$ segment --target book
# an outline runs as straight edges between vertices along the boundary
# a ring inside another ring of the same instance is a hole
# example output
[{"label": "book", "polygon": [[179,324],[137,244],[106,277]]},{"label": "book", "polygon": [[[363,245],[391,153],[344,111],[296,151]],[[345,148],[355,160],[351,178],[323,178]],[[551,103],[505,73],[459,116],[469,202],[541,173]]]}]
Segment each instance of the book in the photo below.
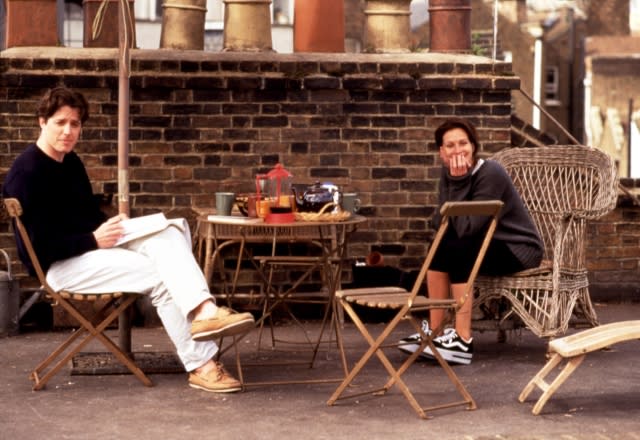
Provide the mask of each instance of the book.
[{"label": "book", "polygon": [[233,224],[246,225],[253,224],[262,223],[265,221],[261,218],[254,218],[235,216],[212,215],[208,215],[207,220],[211,222],[223,224]]},{"label": "book", "polygon": [[165,229],[171,225],[178,226],[182,231],[182,227],[181,223],[177,223],[172,220],[168,220],[162,212],[154,214],[138,217],[122,220],[121,224],[124,228],[124,232],[121,238],[116,242],[116,246],[123,244],[128,242]]}]

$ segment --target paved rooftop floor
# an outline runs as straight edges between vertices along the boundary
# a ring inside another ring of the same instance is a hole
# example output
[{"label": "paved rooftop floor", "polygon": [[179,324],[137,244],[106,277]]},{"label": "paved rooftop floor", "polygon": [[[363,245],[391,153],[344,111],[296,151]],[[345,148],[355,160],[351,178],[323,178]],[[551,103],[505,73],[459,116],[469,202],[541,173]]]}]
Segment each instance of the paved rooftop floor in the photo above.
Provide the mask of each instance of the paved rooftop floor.
[{"label": "paved rooftop floor", "polygon": [[[77,376],[65,369],[52,379],[43,391],[33,392],[27,374],[65,334],[59,332],[31,333],[0,339],[0,439],[123,439],[154,440],[222,438],[231,439],[393,439],[416,438],[455,439],[640,439],[640,371],[637,367],[640,341],[618,344],[608,350],[590,354],[569,380],[557,391],[538,417],[531,414],[533,399],[521,405],[516,399],[523,387],[544,363],[546,342],[526,331],[511,333],[506,343],[497,343],[495,332],[476,333],[474,362],[470,365],[453,367],[479,405],[474,412],[459,407],[433,412],[430,420],[421,420],[396,388],[383,397],[366,397],[339,402],[338,406],[328,407],[326,401],[336,387],[335,383],[253,386],[238,394],[215,395],[187,387],[186,374],[153,374],[154,388],[143,387],[132,375]],[[267,346],[256,354],[257,330],[241,343],[245,380],[253,382],[283,378],[305,378],[318,379],[336,377],[340,372],[337,351],[323,351],[315,368],[310,370],[303,366],[250,366],[249,362],[303,358],[302,354],[271,351]],[[450,384],[435,363],[423,361],[414,365],[404,376],[420,400],[426,404],[452,390]],[[173,350],[163,330],[134,328],[133,333],[134,352],[149,351],[163,352]],[[597,309],[602,323],[639,318],[640,303],[626,304],[598,304]],[[367,346],[352,325],[345,326],[346,340],[352,363]],[[375,360],[356,383],[365,390],[371,383],[382,384],[387,375]],[[301,332],[293,325],[281,325],[276,328],[281,337],[297,337]],[[392,361],[400,362],[404,356],[396,349],[388,352]],[[233,355],[225,354],[223,359],[229,370],[234,371]],[[403,337],[406,326],[396,336]],[[313,321],[308,328],[318,328]],[[376,331],[381,325],[371,324]]]}]

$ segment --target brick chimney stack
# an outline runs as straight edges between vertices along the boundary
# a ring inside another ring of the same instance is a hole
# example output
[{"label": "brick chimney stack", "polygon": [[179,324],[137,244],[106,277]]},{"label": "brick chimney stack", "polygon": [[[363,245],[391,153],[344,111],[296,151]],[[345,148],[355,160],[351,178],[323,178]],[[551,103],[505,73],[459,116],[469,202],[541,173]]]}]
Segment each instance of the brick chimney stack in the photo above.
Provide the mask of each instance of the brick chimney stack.
[{"label": "brick chimney stack", "polygon": [[429,0],[429,6],[430,48],[430,52],[468,53],[471,49],[471,0]]}]

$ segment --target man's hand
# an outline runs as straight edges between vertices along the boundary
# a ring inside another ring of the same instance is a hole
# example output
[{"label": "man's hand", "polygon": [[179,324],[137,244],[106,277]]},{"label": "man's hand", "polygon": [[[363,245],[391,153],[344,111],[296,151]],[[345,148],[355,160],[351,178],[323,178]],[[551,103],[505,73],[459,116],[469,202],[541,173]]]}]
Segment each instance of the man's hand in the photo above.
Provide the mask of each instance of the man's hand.
[{"label": "man's hand", "polygon": [[112,248],[124,232],[121,221],[128,217],[124,214],[120,214],[110,218],[96,229],[93,233],[99,249]]}]

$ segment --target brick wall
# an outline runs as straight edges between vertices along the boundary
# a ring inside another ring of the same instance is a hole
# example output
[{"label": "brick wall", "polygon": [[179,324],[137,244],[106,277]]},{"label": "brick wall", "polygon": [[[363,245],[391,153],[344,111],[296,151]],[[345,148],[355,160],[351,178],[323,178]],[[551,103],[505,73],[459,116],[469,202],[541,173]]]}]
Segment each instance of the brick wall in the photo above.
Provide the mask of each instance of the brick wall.
[{"label": "brick wall", "polygon": [[[132,215],[164,210],[172,215],[190,215],[193,209],[213,208],[215,191],[251,192],[255,176],[280,162],[293,173],[295,182],[312,184],[315,180],[332,181],[346,190],[359,192],[368,221],[355,236],[348,253],[361,259],[374,249],[383,253],[386,263],[409,270],[418,266],[432,235],[428,219],[434,210],[439,163],[432,139],[435,127],[445,118],[454,114],[470,118],[478,127],[483,153],[489,154],[511,145],[511,91],[519,86],[519,79],[511,74],[511,65],[469,55],[421,54],[308,54],[177,52],[167,50],[133,51],[130,84],[130,198]],[[86,125],[77,150],[87,165],[96,192],[116,192],[118,74],[115,49],[15,48],[2,52],[0,63],[0,179],[18,153],[39,135],[34,114],[36,102],[47,88],[62,84],[81,89],[91,101],[92,117]],[[0,225],[0,247],[16,252],[5,220]],[[637,269],[628,273],[629,278],[637,277]]]},{"label": "brick wall", "polygon": [[592,1],[588,2],[587,11],[587,32],[589,36],[602,35],[630,35],[630,26],[629,22],[630,6],[629,0],[609,0],[605,1]]},{"label": "brick wall", "polygon": [[[587,256],[592,298],[597,301],[639,300],[640,296],[640,207],[637,197],[638,192],[635,191],[636,196],[620,195],[617,208],[612,212],[589,226],[589,235]],[[640,185],[640,180],[624,179],[620,182],[628,189],[637,189]]]}]

